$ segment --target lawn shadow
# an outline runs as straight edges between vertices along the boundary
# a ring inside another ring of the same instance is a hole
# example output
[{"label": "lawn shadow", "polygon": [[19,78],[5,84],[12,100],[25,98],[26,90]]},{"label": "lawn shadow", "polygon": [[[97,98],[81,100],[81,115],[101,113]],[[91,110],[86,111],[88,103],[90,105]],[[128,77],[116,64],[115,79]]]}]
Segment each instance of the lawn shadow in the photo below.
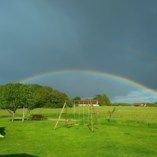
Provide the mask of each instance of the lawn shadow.
[{"label": "lawn shadow", "polygon": [[24,153],[22,154],[8,154],[0,155],[0,157],[37,157],[37,156]]}]

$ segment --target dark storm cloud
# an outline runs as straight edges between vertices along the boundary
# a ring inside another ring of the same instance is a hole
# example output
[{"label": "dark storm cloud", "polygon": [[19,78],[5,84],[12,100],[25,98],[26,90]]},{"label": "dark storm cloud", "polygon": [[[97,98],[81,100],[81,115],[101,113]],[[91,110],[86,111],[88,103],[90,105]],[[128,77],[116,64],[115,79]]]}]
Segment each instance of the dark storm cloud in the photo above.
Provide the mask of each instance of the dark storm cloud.
[{"label": "dark storm cloud", "polygon": [[45,0],[4,0],[0,2],[0,81],[3,82],[19,79],[50,70],[69,69],[87,69],[105,71],[126,77],[142,83],[151,88],[157,89],[157,73],[155,73],[157,65],[157,47],[156,43],[157,39],[157,2],[154,0],[146,1],[148,0],[118,0],[81,0],[51,0],[53,1]]}]

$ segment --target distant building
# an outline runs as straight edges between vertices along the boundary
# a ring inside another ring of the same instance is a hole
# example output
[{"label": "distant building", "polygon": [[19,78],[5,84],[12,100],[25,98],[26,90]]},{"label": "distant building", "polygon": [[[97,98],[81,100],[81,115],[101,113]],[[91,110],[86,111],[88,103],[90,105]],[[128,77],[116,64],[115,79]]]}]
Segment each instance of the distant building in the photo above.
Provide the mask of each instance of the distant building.
[{"label": "distant building", "polygon": [[75,103],[79,105],[77,106],[91,106],[91,105],[95,106],[99,106],[99,104],[98,100],[86,99],[82,100],[75,101],[77,102]]},{"label": "distant building", "polygon": [[147,104],[145,103],[137,103],[135,104],[134,105],[134,106],[139,107],[147,107]]}]

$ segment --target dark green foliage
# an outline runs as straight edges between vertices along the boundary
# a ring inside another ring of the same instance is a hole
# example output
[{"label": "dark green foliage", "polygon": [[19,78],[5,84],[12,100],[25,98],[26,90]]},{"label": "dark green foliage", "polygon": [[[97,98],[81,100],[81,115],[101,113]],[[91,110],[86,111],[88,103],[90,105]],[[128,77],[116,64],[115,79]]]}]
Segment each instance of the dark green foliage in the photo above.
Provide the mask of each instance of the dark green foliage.
[{"label": "dark green foliage", "polygon": [[73,101],[77,101],[81,100],[81,97],[77,96],[73,98]]},{"label": "dark green foliage", "polygon": [[99,105],[104,106],[102,105],[110,106],[111,104],[110,99],[104,94],[100,95],[102,94],[99,94],[95,96],[94,99],[94,100],[98,100],[99,104]]},{"label": "dark green foliage", "polygon": [[0,155],[0,157],[38,157],[36,156],[24,153],[20,154],[10,154]]},{"label": "dark green foliage", "polygon": [[155,103],[146,103],[147,106],[152,107],[157,107],[157,102]]},{"label": "dark green foliage", "polygon": [[26,103],[27,96],[24,91],[25,91],[25,88],[23,84],[17,83],[9,83],[0,87],[0,108],[5,109],[7,109],[12,115],[12,121],[14,121],[14,119],[15,113],[18,108],[26,106],[25,105],[25,101]]},{"label": "dark green foliage", "polygon": [[134,104],[126,103],[112,103],[112,106],[130,106]]},{"label": "dark green foliage", "polygon": [[78,105],[78,103],[81,99],[81,97],[77,96],[73,98],[72,98],[71,102],[76,105]]},{"label": "dark green foliage", "polygon": [[53,107],[57,108],[58,107],[62,107],[65,101],[69,101],[69,99],[67,95],[50,87],[37,85],[38,84],[31,84],[13,83],[7,83],[9,84],[1,85],[0,88],[0,108],[5,109],[7,109],[12,115],[12,120],[14,120],[14,116],[17,109],[20,108],[26,108],[29,110],[31,110],[35,108],[45,107]]}]

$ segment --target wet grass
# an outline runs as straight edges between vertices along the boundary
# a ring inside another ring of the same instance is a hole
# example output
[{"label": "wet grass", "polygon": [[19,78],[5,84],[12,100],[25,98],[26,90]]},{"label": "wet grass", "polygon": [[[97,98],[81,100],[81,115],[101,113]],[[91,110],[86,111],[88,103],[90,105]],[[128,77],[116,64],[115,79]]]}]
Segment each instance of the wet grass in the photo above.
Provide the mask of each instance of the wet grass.
[{"label": "wet grass", "polygon": [[[92,133],[85,124],[88,119],[88,110],[84,111],[85,115],[81,113],[82,108],[78,108],[76,112],[75,118],[81,121],[81,123],[68,128],[64,126],[64,123],[59,123],[57,130],[53,130],[54,125],[55,121],[50,120],[51,118],[56,119],[60,110],[61,109],[37,109],[32,112],[35,113],[41,113],[48,118],[47,120],[39,121],[26,121],[23,123],[19,121],[10,122],[8,118],[9,114],[4,111],[0,111],[0,126],[6,127],[6,135],[4,139],[0,139],[0,154],[19,154],[25,153],[42,157],[60,157],[64,156],[71,157],[75,156],[78,157],[119,157],[157,157],[157,108],[126,107],[118,107],[110,122],[106,119],[108,115],[107,116],[107,112],[112,108],[108,107],[101,107],[97,109],[99,113],[97,116],[98,122],[96,126],[98,128]],[[74,117],[73,113],[73,109],[69,109],[68,112],[70,118]],[[17,114],[18,116],[22,115],[20,109]],[[82,117],[84,117],[84,121],[82,121]]]}]

